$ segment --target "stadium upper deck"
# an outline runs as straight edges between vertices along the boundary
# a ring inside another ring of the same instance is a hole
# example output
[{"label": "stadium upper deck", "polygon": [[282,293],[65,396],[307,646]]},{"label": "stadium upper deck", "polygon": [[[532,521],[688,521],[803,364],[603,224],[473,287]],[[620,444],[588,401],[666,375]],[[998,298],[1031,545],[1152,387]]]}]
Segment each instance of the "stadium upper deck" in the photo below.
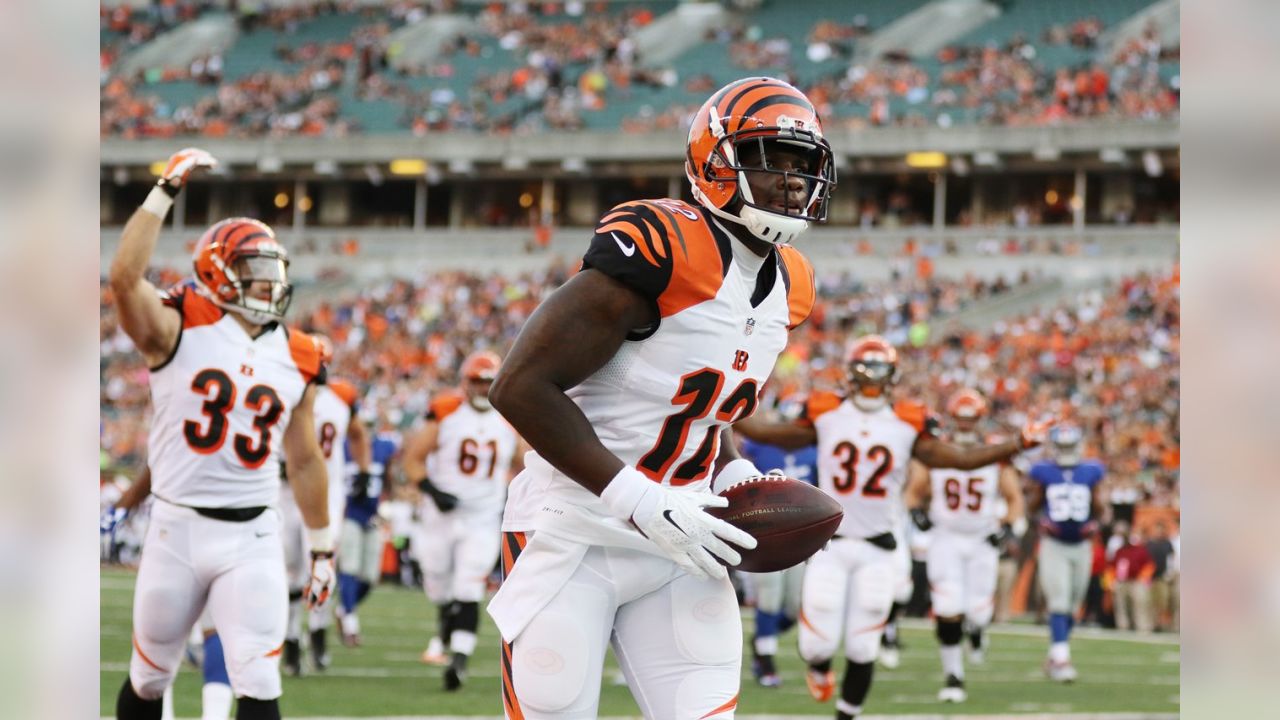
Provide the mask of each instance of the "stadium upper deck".
[{"label": "stadium upper deck", "polygon": [[[243,1],[233,16],[218,2],[180,1],[158,5],[117,3],[102,6],[102,134],[122,138],[194,136],[215,137],[343,136],[360,133],[513,132],[589,129],[641,132],[681,127],[708,91],[735,77],[755,72],[789,78],[814,98],[832,128],[873,126],[1044,125],[1089,118],[1140,120],[1177,116],[1179,89],[1176,15],[1170,26],[1166,0],[1006,0],[995,4],[978,0],[866,0],[845,11],[820,2],[675,3],[668,0],[524,3],[420,2],[295,2],[267,10]],[[919,36],[912,28],[944,16],[957,32]]]}]

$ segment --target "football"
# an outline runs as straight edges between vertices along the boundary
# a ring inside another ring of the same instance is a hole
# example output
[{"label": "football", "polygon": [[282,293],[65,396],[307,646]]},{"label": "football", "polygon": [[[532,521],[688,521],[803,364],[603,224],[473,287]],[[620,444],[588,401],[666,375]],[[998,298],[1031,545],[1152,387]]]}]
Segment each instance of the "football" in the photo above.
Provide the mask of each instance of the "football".
[{"label": "football", "polygon": [[781,476],[764,476],[746,481],[720,494],[730,500],[727,507],[705,509],[710,513],[747,532],[757,539],[759,545],[753,550],[740,550],[743,559],[737,569],[751,572],[772,572],[788,568],[803,562],[824,546],[838,529],[843,516],[842,508],[838,502],[817,488],[804,482]]}]

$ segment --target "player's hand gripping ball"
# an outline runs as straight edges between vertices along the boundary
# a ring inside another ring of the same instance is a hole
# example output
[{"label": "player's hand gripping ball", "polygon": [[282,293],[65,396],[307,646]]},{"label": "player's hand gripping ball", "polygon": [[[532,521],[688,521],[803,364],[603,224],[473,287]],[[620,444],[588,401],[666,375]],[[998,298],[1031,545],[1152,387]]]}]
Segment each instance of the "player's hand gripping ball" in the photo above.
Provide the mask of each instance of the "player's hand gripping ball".
[{"label": "player's hand gripping ball", "polygon": [[720,494],[730,500],[726,508],[709,508],[705,511],[745,531],[757,539],[759,545],[753,550],[739,549],[743,559],[736,569],[751,572],[774,572],[802,563],[824,546],[838,529],[843,516],[843,510],[837,501],[817,488],[804,482],[772,474],[750,479],[733,486]]}]

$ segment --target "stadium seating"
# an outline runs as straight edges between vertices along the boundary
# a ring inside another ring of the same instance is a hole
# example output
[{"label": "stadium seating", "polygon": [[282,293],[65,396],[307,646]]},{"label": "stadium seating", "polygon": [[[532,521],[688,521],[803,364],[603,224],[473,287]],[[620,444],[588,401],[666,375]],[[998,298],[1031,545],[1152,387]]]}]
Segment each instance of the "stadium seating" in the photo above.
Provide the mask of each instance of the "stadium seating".
[{"label": "stadium seating", "polygon": [[[864,36],[925,5],[929,0],[868,0],[847,13],[771,0],[748,12],[734,11],[726,31],[679,54],[660,79],[645,74],[643,45],[638,46],[638,64],[612,71],[630,75],[630,82],[619,85],[615,74],[602,94],[603,108],[578,107],[576,87],[583,73],[599,67],[602,56],[564,58],[559,74],[569,100],[556,106],[569,114],[568,127],[614,130],[627,119],[639,119],[636,129],[647,129],[652,118],[667,112],[678,118],[705,98],[705,89],[685,89],[687,80],[707,74],[715,86],[748,72],[780,74],[806,87],[816,83],[839,83],[845,76],[858,40],[814,61],[808,56],[810,34],[821,19],[852,28],[856,22]],[[501,36],[478,26],[467,34],[468,47],[448,48],[415,75],[379,69],[378,92],[357,92],[354,60],[348,60],[341,88],[316,91],[334,95],[341,103],[340,115],[355,120],[365,133],[405,132],[414,126],[410,118],[444,108],[431,100],[433,91],[470,105],[478,98],[482,112],[450,124],[446,129],[493,129],[495,117],[507,115],[510,123],[559,126],[547,117],[541,94],[495,93],[480,80],[497,78],[515,88],[511,75],[531,62],[528,45],[504,45]],[[1117,25],[1150,4],[1151,0],[1013,0],[1003,3],[1003,13],[952,42],[959,47],[1003,46],[1019,34],[1033,45],[1043,86],[1051,87],[1054,70],[1110,61],[1088,46],[1043,41],[1045,31],[1095,17],[1103,29]],[[341,56],[349,59],[356,32],[375,23],[403,25],[404,17],[393,17],[388,8],[365,8],[357,12],[316,12],[282,21],[240,22],[247,28],[223,54],[223,83],[232,84],[258,72],[294,77],[306,66],[280,58],[280,47],[297,49],[305,45],[347,46]],[[606,3],[602,14],[594,14],[594,3],[579,17],[561,13],[529,17],[527,31],[577,27],[605,18],[619,32],[629,14],[644,9],[659,17],[676,9],[677,2],[659,0],[647,3]],[[888,98],[889,117],[932,120],[936,110],[926,101],[939,86],[944,64],[934,57],[911,58],[913,64],[928,74],[930,88],[907,97],[899,92]],[[158,112],[168,111],[214,95],[216,88],[177,80],[147,84],[142,92],[155,98]],[[833,108],[837,117],[865,118],[871,108],[865,98],[836,97]],[[1170,85],[1179,72],[1176,60],[1159,63],[1159,78]],[[479,21],[490,10],[480,5],[462,5],[460,11]],[[103,44],[120,43],[120,30],[102,30]],[[754,58],[750,69],[732,63],[735,53]],[[981,119],[975,112],[951,113],[961,122]],[[770,43],[762,66],[753,55],[765,42]],[[508,15],[496,23],[501,29],[514,24]],[[575,48],[572,33],[560,43]],[[549,54],[568,54],[564,46]]]}]

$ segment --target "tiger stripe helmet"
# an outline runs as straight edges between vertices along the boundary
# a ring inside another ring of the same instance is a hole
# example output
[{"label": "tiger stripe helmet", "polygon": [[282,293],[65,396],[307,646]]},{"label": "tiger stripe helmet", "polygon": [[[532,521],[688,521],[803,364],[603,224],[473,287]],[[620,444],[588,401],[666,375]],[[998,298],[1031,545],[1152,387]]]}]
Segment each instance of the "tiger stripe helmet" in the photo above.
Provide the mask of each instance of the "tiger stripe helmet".
[{"label": "tiger stripe helmet", "polygon": [[892,344],[879,335],[867,335],[855,341],[850,345],[846,354],[847,379],[854,392],[853,401],[864,409],[875,409],[887,403],[889,390],[898,381],[898,355]]},{"label": "tiger stripe helmet", "polygon": [[[288,257],[284,247],[279,244],[272,229],[258,220],[239,217],[223,220],[210,227],[197,242],[193,257],[193,266],[197,281],[213,302],[226,310],[238,313],[250,322],[259,325],[282,320],[291,301],[292,289],[287,276]],[[270,282],[269,296],[261,297],[253,289],[258,282]]]},{"label": "tiger stripe helmet", "polygon": [[[687,144],[686,171],[695,199],[715,215],[743,226],[757,238],[776,244],[790,243],[813,222],[825,222],[831,191],[837,181],[832,151],[822,132],[821,122],[812,104],[802,92],[784,81],[765,77],[753,77],[732,82],[713,94],[702,106],[691,124]],[[745,174],[746,170],[781,175],[784,181],[797,177],[805,182],[807,193],[803,207],[789,208],[783,213],[756,203]],[[788,171],[768,167],[769,148],[781,143],[810,155],[807,172]],[[739,160],[739,149],[749,142],[758,143],[763,167],[745,167]]]},{"label": "tiger stripe helmet", "polygon": [[986,415],[988,408],[987,402],[979,392],[970,388],[963,388],[954,393],[948,400],[946,408],[948,414],[954,419],[980,419]]}]

